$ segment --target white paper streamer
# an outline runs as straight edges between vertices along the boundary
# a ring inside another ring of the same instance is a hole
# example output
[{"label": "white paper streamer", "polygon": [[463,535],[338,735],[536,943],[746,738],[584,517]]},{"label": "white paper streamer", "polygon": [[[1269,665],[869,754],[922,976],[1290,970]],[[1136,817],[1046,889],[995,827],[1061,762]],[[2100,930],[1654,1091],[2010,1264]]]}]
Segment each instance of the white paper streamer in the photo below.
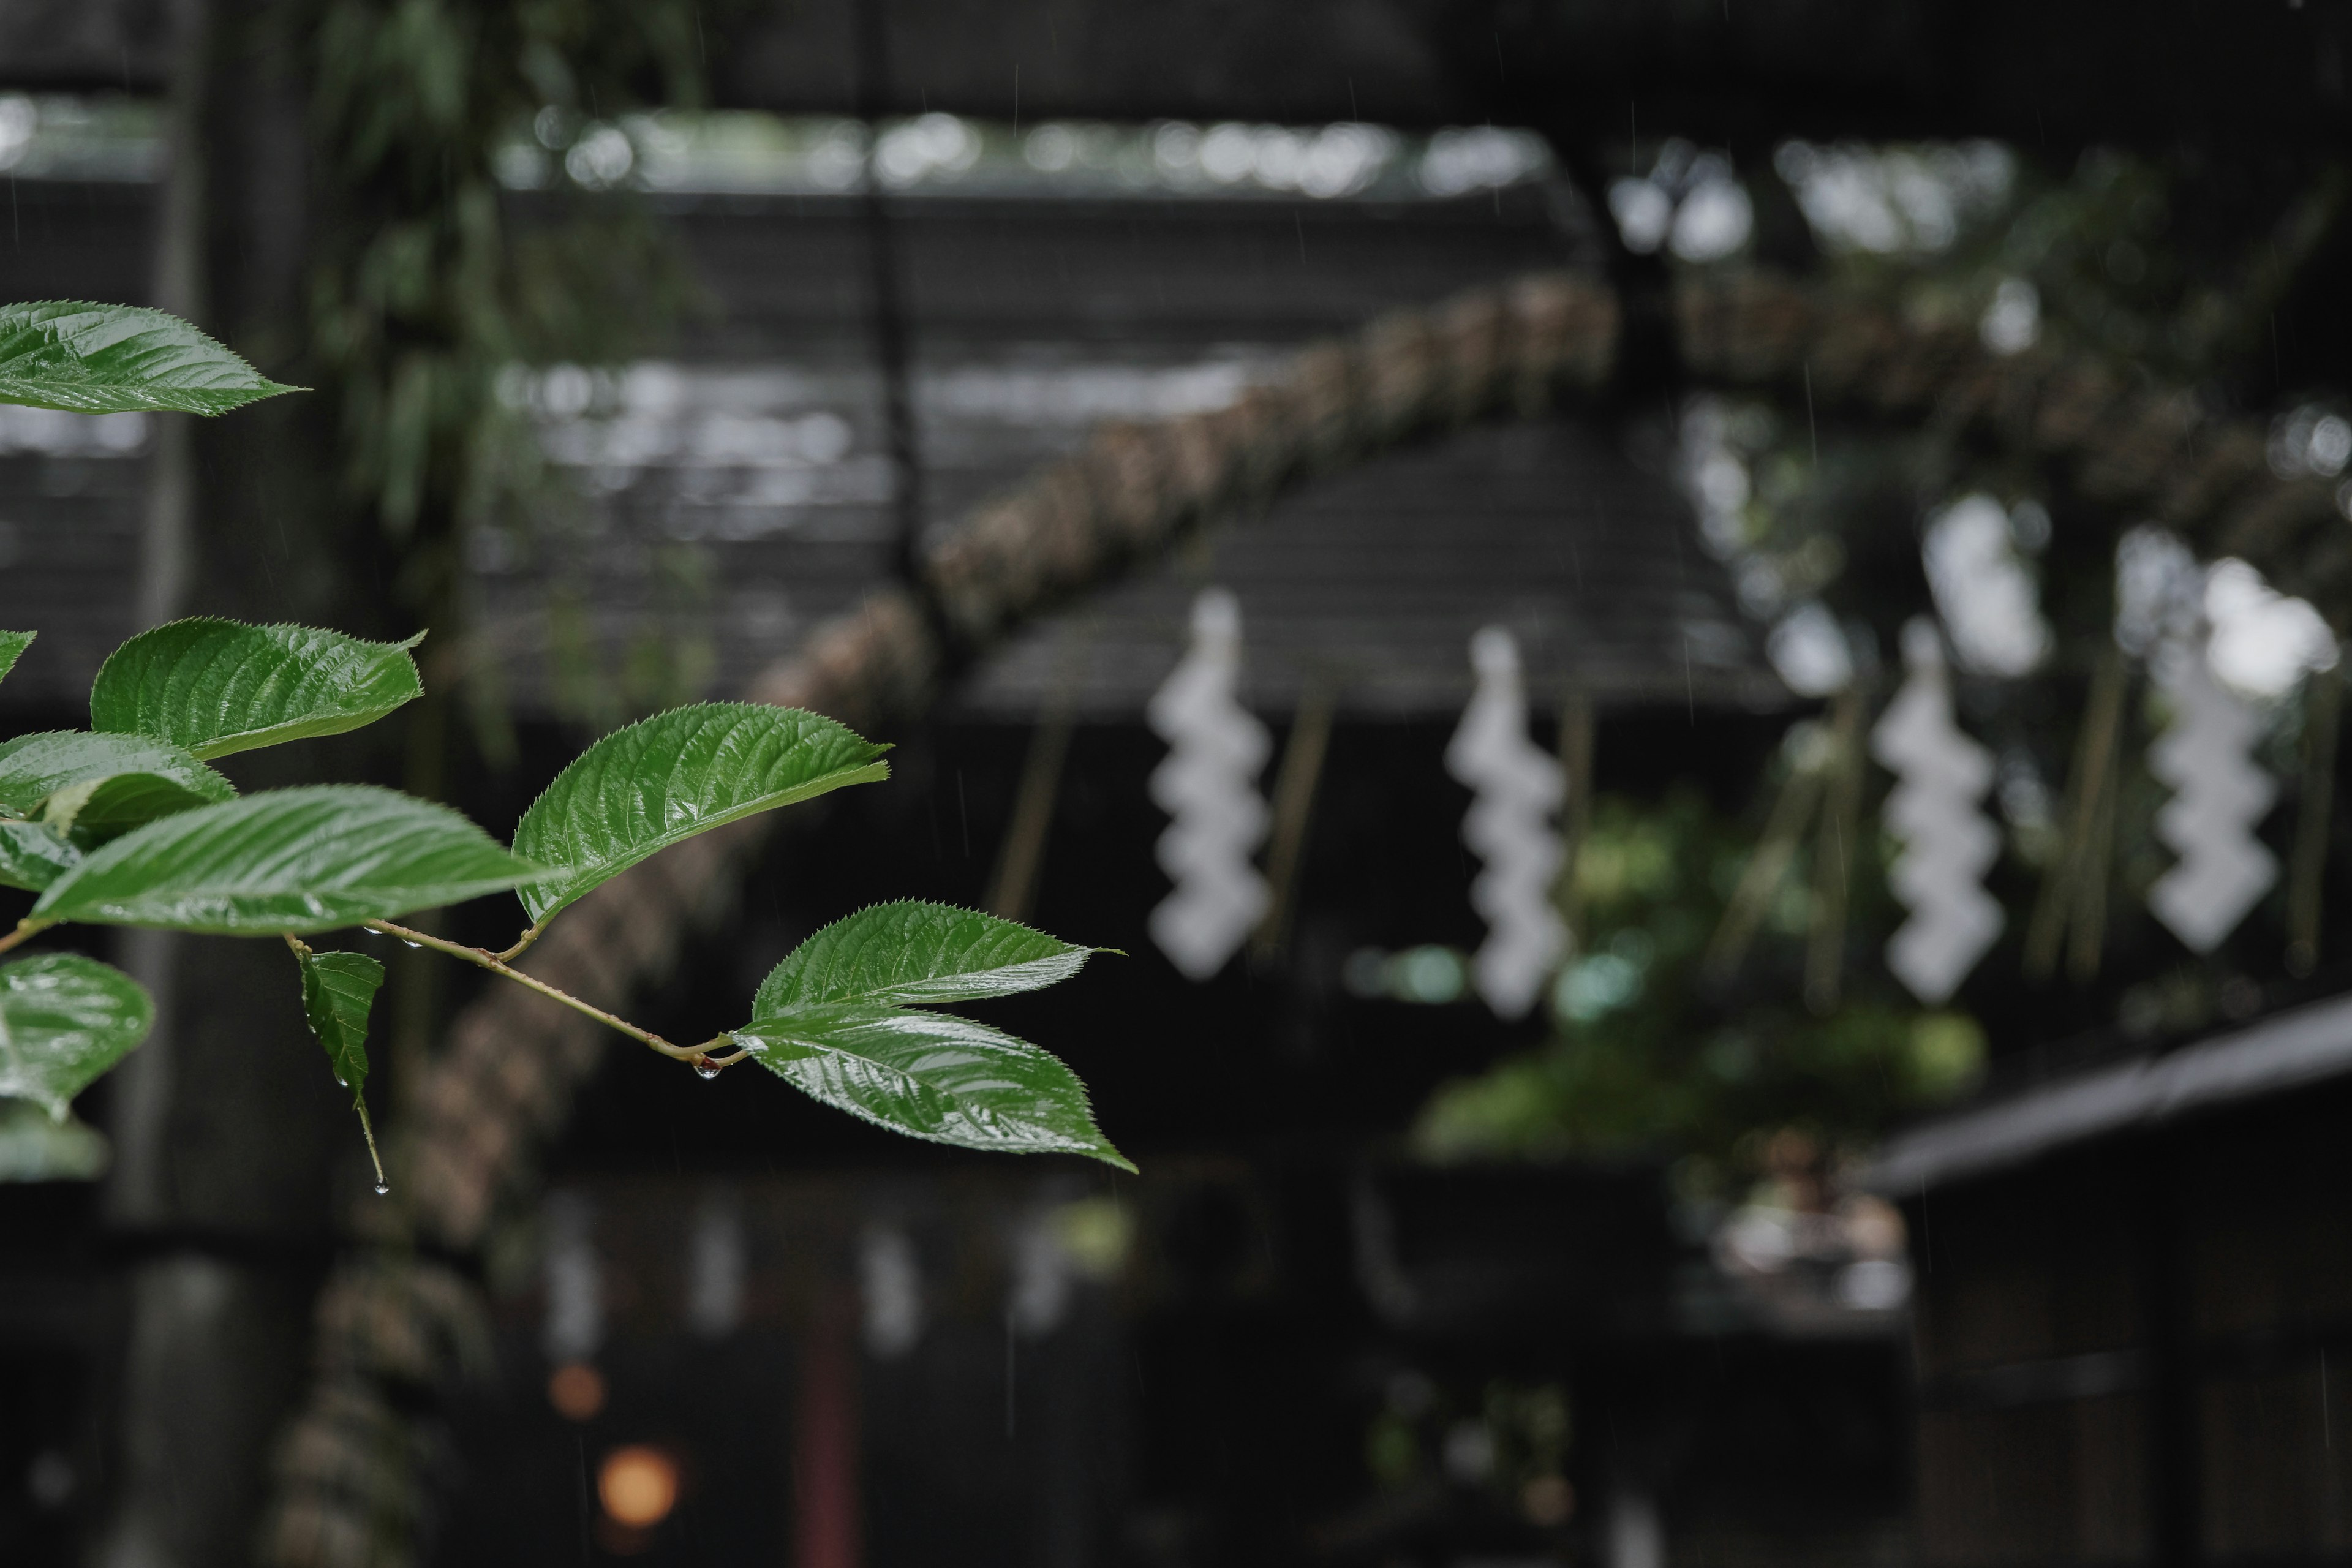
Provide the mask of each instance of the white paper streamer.
[{"label": "white paper streamer", "polygon": [[1445,754],[1448,772],[1475,792],[1463,827],[1464,841],[1485,863],[1470,891],[1473,905],[1488,924],[1488,935],[1474,958],[1474,981],[1479,994],[1499,1016],[1524,1016],[1567,952],[1567,931],[1550,898],[1564,850],[1551,820],[1565,800],[1564,774],[1558,762],[1530,742],[1517,647],[1509,631],[1487,626],[1472,638],[1471,656],[1477,679],[1472,700]]},{"label": "white paper streamer", "polygon": [[2148,901],[2156,915],[2193,952],[2209,952],[2234,929],[2277,878],[2276,859],[2252,831],[2274,802],[2275,784],[2249,756],[2260,732],[2260,720],[2214,679],[2206,657],[2203,634],[2163,644],[2152,660],[2152,672],[2171,710],[2170,722],[2148,752],[2148,769],[2175,793],[2157,816],[2154,831],[2179,859],[2150,887]]},{"label": "white paper streamer", "polygon": [[859,1239],[859,1268],[864,1341],[870,1353],[881,1360],[893,1361],[911,1351],[922,1337],[926,1321],[919,1257],[909,1236],[895,1226],[869,1223]]},{"label": "white paper streamer", "polygon": [[709,1193],[699,1208],[690,1237],[687,1319],[696,1332],[707,1339],[721,1339],[734,1332],[742,1320],[746,1279],[746,1244],[740,1203],[730,1190],[720,1188]]},{"label": "white paper streamer", "polygon": [[1981,887],[1981,879],[2000,852],[2000,832],[1977,806],[1994,779],[1990,752],[1966,736],[1955,724],[1939,635],[1932,622],[1921,616],[1905,626],[1902,641],[1907,679],[1872,732],[1872,754],[1899,778],[1884,808],[1884,825],[1905,847],[1890,870],[1891,889],[1911,914],[1885,950],[1889,969],[1917,998],[1933,1005],[1948,999],[2004,927],[2002,907]]},{"label": "white paper streamer", "polygon": [[595,1214],[586,1195],[567,1192],[551,1195],[544,1207],[545,1240],[542,1270],[545,1300],[541,1336],[543,1348],[550,1363],[584,1362],[595,1356],[605,1329],[603,1261],[594,1243]]},{"label": "white paper streamer", "polygon": [[1149,724],[1172,749],[1150,780],[1150,797],[1174,819],[1157,843],[1157,861],[1176,884],[1173,892],[1150,913],[1150,936],[1181,973],[1203,982],[1223,968],[1263,916],[1270,897],[1267,884],[1250,861],[1268,826],[1268,810],[1255,784],[1271,752],[1268,732],[1235,699],[1241,656],[1241,618],[1237,602],[1229,592],[1214,588],[1200,594],[1192,610],[1191,647],[1146,709]]}]

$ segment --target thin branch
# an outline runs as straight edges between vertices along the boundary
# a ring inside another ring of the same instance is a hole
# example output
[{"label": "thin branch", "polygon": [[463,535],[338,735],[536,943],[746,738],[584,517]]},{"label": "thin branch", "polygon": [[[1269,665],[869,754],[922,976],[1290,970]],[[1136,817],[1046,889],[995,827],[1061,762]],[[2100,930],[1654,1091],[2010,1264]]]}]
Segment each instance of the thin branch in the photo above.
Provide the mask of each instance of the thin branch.
[{"label": "thin branch", "polygon": [[36,920],[29,917],[19,922],[14,930],[5,936],[0,936],[0,952],[5,952],[19,945],[39,932],[58,923],[54,921]]},{"label": "thin branch", "polygon": [[[672,1058],[701,1066],[706,1059],[707,1046],[678,1047],[562,990],[510,967],[499,954],[450,942],[384,921],[369,920],[364,926],[419,947],[428,948],[475,965],[522,985],[602,1023]],[[728,1037],[723,1036],[709,1043],[716,1044]]]},{"label": "thin branch", "polygon": [[531,925],[513,945],[493,955],[501,963],[510,963],[523,953],[532,945],[546,928],[543,921]]},{"label": "thin branch", "polygon": [[373,1131],[372,1121],[362,1095],[354,1092],[353,1106],[362,1130],[363,1138],[373,1164],[375,1177],[375,1192],[380,1195],[389,1193],[389,1185]]}]

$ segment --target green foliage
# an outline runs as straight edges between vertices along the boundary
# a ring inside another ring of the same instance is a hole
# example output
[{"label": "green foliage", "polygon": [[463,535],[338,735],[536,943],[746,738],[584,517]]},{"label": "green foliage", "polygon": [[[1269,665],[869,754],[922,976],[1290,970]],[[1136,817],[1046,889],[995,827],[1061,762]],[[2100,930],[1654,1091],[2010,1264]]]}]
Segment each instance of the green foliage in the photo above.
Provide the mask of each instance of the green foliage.
[{"label": "green foliage", "polygon": [[423,636],[397,644],[371,642],[314,628],[289,626],[256,626],[201,616],[171,623],[135,637],[105,660],[93,685],[90,702],[92,727],[97,731],[153,736],[206,760],[297,739],[340,733],[364,726],[422,695],[422,683],[409,651]]},{"label": "green foliage", "polygon": [[39,813],[57,794],[124,775],[145,775],[173,785],[198,803],[226,801],[236,794],[229,781],[176,745],[139,736],[47,731],[0,743],[0,809],[20,816]]},{"label": "green foliage", "polygon": [[143,988],[120,971],[79,954],[52,953],[28,957],[0,965],[0,1096],[29,1100],[45,1108],[53,1121],[63,1121],[71,1100],[139,1044],[152,1022],[152,1005]]},{"label": "green foliage", "polygon": [[373,1000],[386,975],[382,963],[360,952],[317,952],[297,949],[306,1019],[325,1050],[338,1084],[352,1089],[356,1100],[362,1094],[370,1068],[364,1044]]},{"label": "green foliage", "polygon": [[[1849,979],[1855,994],[1822,1016],[1795,1005],[1810,895],[1801,868],[1788,877],[1745,980],[1710,979],[1701,961],[1753,842],[1748,831],[1686,793],[1648,808],[1604,798],[1577,862],[1577,889],[1587,921],[1586,941],[1552,991],[1553,1040],[1475,1078],[1446,1085],[1424,1110],[1414,1135],[1423,1152],[1440,1159],[1657,1151],[1697,1155],[1719,1165],[1732,1161],[1752,1134],[1795,1123],[1835,1144],[1866,1142],[1896,1117],[1939,1102],[1971,1086],[1984,1061],[1983,1034],[1964,1014],[1921,1011],[1864,972]],[[1889,923],[1892,912],[1866,894],[1875,866],[1857,867],[1857,920],[1866,933]]]},{"label": "green foliage", "polygon": [[446,905],[515,887],[544,874],[541,868],[508,852],[469,821],[448,808],[373,786],[322,785],[277,790],[163,818],[98,849],[47,889],[33,909],[35,920],[131,925],[216,934],[268,934],[322,931]]},{"label": "green foliage", "polygon": [[[688,837],[843,786],[886,777],[880,747],[819,715],[749,704],[707,704],[660,714],[601,739],[562,772],[522,818],[512,852],[449,808],[373,786],[318,784],[240,796],[190,748],[218,753],[355,727],[412,698],[417,680],[404,647],[303,629],[186,620],[142,636],[106,662],[92,698],[93,719],[116,730],[30,735],[0,749],[0,878],[41,894],[7,946],[64,921],[287,938],[299,961],[307,1017],[365,1121],[366,1023],[383,970],[364,953],[312,953],[297,935],[370,922],[509,975],[500,957],[383,924],[404,914],[512,888],[533,920],[525,942],[565,905],[608,879]],[[1077,1152],[1126,1166],[1092,1121],[1082,1085],[1055,1057],[991,1026],[904,1005],[1010,995],[1073,976],[1092,951],[992,917],[922,903],[895,903],[862,911],[821,931],[781,964],[758,991],[751,1025],[700,1047],[677,1047],[599,1013],[639,1039],[711,1071],[710,1052],[730,1046],[823,1101],[909,1135],[980,1149]],[[71,1060],[95,1076],[122,1051],[121,995],[89,984],[77,992],[52,986],[51,1025],[82,1004],[93,1011]],[[84,977],[115,973],[77,958],[29,960]],[[59,1108],[83,1082],[52,1077],[43,1103]]]},{"label": "green foliage", "polygon": [[[364,953],[336,952],[319,954],[289,935],[287,940],[296,957],[301,978],[302,999],[306,1019],[325,1052],[337,1084],[349,1089],[373,1159],[376,1149],[363,1094],[370,1065],[365,1047],[368,1020],[373,1001],[386,976],[383,963]],[[378,1191],[385,1190],[380,1161],[376,1166]]]},{"label": "green foliage", "polygon": [[213,416],[294,389],[263,378],[244,360],[188,323],[160,311],[141,308],[74,302],[44,302],[0,306],[0,401],[85,414],[166,410]]},{"label": "green foliage", "polygon": [[[506,965],[505,957],[389,924],[396,917],[499,891],[518,889],[533,921],[518,952],[568,902],[682,839],[845,785],[887,777],[881,747],[816,714],[747,704],[709,704],[661,713],[601,739],[560,774],[520,824],[516,853],[446,806],[368,785],[316,785],[238,795],[204,759],[363,727],[424,694],[409,642],[379,644],[315,628],[194,618],[135,637],[105,661],[91,693],[92,731],[36,733],[0,744],[0,882],[39,894],[0,952],[67,921],[285,939],[298,960],[305,1014],[374,1148],[364,1100],[367,1022],[385,970],[363,952],[313,952],[299,935],[364,923],[514,979],[707,1073],[751,1056],[818,1099],[908,1134],[981,1148],[1080,1152],[1126,1166],[1092,1121],[1079,1081],[1050,1054],[985,1025],[898,1005],[1006,994],[1068,977],[1089,952],[985,916],[910,903],[867,910],[819,934],[761,987],[752,1026],[696,1047],[676,1047]],[[0,964],[0,1174],[92,1173],[104,1160],[103,1140],[26,1133],[11,1101],[31,1101],[61,1126],[72,1098],[137,1045],[152,1022],[152,1003],[131,977],[79,954],[47,953]],[[37,305],[0,310],[0,399],[81,410],[170,407],[213,413],[277,390],[211,340],[154,313]],[[33,634],[0,633],[0,676],[31,644]]]},{"label": "green foliage", "polygon": [[877,760],[885,748],[864,741],[833,721],[805,712],[747,703],[711,703],[671,710],[604,736],[565,768],[525,813],[514,837],[517,852],[560,873],[519,890],[535,927],[586,891],[673,844],[730,823],[851,784],[886,778],[887,766]]},{"label": "green foliage", "polygon": [[866,1003],[799,1009],[779,1017],[755,1019],[733,1036],[759,1062],[812,1098],[908,1136],[985,1152],[1083,1153],[1127,1171],[1135,1169],[1096,1129],[1077,1077],[1049,1053],[991,1026],[958,1016]]},{"label": "green foliage", "polygon": [[1073,945],[1016,922],[932,903],[909,900],[878,905],[831,924],[806,940],[771,972],[754,996],[754,1012],[762,1018],[801,1007],[850,1001],[922,1005],[998,997],[1041,988],[1074,976],[1097,950]]},{"label": "green foliage", "polygon": [[206,795],[172,779],[147,773],[124,773],[60,790],[48,797],[41,811],[42,825],[65,835],[71,847],[84,853],[161,817],[210,804]]},{"label": "green foliage", "polygon": [[43,890],[79,861],[79,853],[57,832],[44,824],[21,820],[0,820],[0,885],[37,891]]},{"label": "green foliage", "polygon": [[1073,1152],[1133,1170],[1093,1122],[1083,1086],[1063,1063],[1035,1046],[976,1021],[899,1005],[1001,996],[1048,985],[1075,973],[1091,952],[992,917],[929,903],[899,902],[862,910],[817,932],[778,965],[755,994],[754,1019],[731,1037],[765,1067],[814,1099],[907,1135],[973,1149],[1017,1152]]},{"label": "green foliage", "polygon": [[[638,352],[693,287],[638,203],[601,177],[574,179],[564,160],[577,143],[629,144],[613,117],[647,100],[689,107],[702,97],[703,34],[722,14],[701,0],[290,0],[280,19],[302,50],[312,149],[324,194],[314,218],[306,360],[333,403],[340,468],[352,501],[400,553],[391,598],[414,624],[433,626],[459,677],[485,752],[505,754],[504,716],[492,660],[470,656],[459,567],[467,534],[481,529],[530,536],[560,492],[545,469],[523,400],[499,395],[501,380],[521,366],[610,363]],[[520,198],[504,187],[520,155],[539,192]],[[420,727],[443,723],[437,700],[414,718]]]}]

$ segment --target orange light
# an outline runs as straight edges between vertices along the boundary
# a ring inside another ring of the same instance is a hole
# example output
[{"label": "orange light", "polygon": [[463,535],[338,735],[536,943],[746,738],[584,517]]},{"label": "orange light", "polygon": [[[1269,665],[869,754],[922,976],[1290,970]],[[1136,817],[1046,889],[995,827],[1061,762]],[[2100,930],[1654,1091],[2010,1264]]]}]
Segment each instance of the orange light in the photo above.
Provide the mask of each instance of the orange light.
[{"label": "orange light", "polygon": [[548,1397],[555,1411],[574,1422],[585,1422],[595,1416],[604,1405],[607,1391],[604,1378],[592,1364],[574,1362],[558,1366],[551,1375],[547,1387]]},{"label": "orange light", "polygon": [[607,1514],[616,1522],[635,1529],[647,1529],[664,1520],[676,1505],[680,1479],[676,1461],[659,1450],[643,1446],[632,1446],[614,1450],[604,1458],[598,1476],[599,1495]]},{"label": "orange light", "polygon": [[1539,1526],[1551,1527],[1565,1523],[1574,1513],[1576,1500],[1573,1488],[1568,1480],[1557,1475],[1544,1475],[1529,1479],[1523,1489],[1521,1500],[1523,1511],[1529,1521]]}]

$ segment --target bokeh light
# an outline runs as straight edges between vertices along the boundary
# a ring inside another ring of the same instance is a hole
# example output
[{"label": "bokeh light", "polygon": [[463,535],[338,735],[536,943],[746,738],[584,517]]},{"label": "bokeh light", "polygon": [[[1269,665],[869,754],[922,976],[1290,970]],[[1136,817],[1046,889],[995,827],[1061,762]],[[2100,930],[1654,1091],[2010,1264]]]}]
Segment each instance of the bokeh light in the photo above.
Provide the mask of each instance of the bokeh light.
[{"label": "bokeh light", "polygon": [[659,1449],[634,1444],[607,1454],[598,1472],[598,1495],[606,1514],[619,1524],[636,1530],[649,1529],[667,1517],[677,1502],[680,1477],[676,1460]]},{"label": "bokeh light", "polygon": [[592,1364],[575,1362],[558,1366],[551,1375],[546,1388],[550,1404],[563,1417],[579,1423],[593,1419],[603,1408],[608,1396],[604,1376]]}]

